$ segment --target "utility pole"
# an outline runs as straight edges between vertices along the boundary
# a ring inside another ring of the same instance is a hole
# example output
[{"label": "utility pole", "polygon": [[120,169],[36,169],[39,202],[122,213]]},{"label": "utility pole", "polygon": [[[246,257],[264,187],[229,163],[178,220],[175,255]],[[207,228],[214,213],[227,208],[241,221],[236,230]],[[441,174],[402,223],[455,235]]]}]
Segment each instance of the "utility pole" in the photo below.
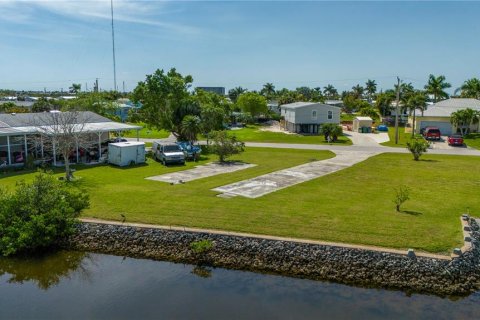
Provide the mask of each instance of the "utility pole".
[{"label": "utility pole", "polygon": [[85,86],[85,92],[88,92],[88,85],[86,81]]},{"label": "utility pole", "polygon": [[98,82],[98,78],[96,78],[96,80],[94,84],[94,92],[98,93],[96,92],[100,91],[97,89],[99,89]]},{"label": "utility pole", "polygon": [[399,109],[400,91],[400,85],[401,81],[399,77],[397,75],[397,79],[396,106],[395,127],[395,144],[398,144],[399,136],[398,119],[399,113]]},{"label": "utility pole", "polygon": [[125,81],[123,81],[123,92],[125,95]]},{"label": "utility pole", "polygon": [[113,61],[114,80],[114,91],[117,91],[116,74],[116,68],[115,49],[114,30],[113,8],[113,0],[111,0],[111,18],[112,36],[112,43]]}]

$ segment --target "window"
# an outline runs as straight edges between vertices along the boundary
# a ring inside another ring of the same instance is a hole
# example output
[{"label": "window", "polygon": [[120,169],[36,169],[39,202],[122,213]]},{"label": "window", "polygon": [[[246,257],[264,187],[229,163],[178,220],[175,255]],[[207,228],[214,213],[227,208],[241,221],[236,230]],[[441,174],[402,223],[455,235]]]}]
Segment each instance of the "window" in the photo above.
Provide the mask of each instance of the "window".
[{"label": "window", "polygon": [[332,111],[328,111],[328,119],[331,120],[333,119],[333,112]]},{"label": "window", "polygon": [[314,110],[312,112],[312,120],[316,120],[317,118],[317,112],[318,111]]}]

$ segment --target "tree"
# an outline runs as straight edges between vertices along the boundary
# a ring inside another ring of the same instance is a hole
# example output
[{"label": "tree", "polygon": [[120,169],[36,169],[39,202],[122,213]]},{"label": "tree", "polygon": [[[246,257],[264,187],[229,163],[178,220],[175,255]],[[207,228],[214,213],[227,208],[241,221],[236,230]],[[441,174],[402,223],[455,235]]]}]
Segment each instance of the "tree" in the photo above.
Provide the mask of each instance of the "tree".
[{"label": "tree", "polygon": [[471,98],[480,99],[480,80],[477,78],[471,78],[473,79],[469,79],[464,82],[460,89],[461,91],[461,97],[467,98]]},{"label": "tree", "polygon": [[219,156],[219,161],[223,163],[226,159],[232,155],[240,153],[244,151],[245,144],[237,139],[235,135],[228,135],[226,131],[216,131],[212,133],[213,139],[213,143],[211,147],[211,151],[215,154]]},{"label": "tree", "polygon": [[392,103],[395,99],[395,95],[393,92],[389,91],[387,92],[378,94],[375,102],[375,106],[380,114],[384,117],[385,117],[392,107],[391,106]]},{"label": "tree", "polygon": [[352,87],[352,92],[353,96],[357,99],[361,99],[363,96],[365,89],[361,86],[358,83],[356,86]]},{"label": "tree", "polygon": [[451,84],[447,82],[445,76],[441,75],[437,77],[431,74],[430,73],[427,85],[425,85],[425,89],[428,94],[432,94],[434,97],[434,103],[438,102],[438,100],[448,98],[448,95],[444,90],[451,87]]},{"label": "tree", "polygon": [[359,111],[360,115],[363,116],[372,118],[373,120],[377,120],[379,119],[379,115],[377,109],[373,106],[368,103],[369,102],[363,101],[361,101],[365,103],[361,105]]},{"label": "tree", "polygon": [[418,161],[420,157],[423,153],[427,152],[429,145],[429,143],[422,138],[414,138],[407,142],[407,149],[411,152],[414,157],[414,161]]},{"label": "tree", "polygon": [[81,90],[81,84],[79,84],[73,83],[72,86],[69,87],[69,91],[70,93],[74,93],[76,94],[80,92]]},{"label": "tree", "polygon": [[329,84],[326,87],[325,85],[323,92],[325,96],[329,99],[337,99],[338,97],[338,92],[336,88],[333,85]]},{"label": "tree", "polygon": [[11,102],[6,102],[2,104],[0,104],[0,112],[10,113],[14,112],[11,110],[14,110],[18,108],[16,104],[15,103],[10,101]]},{"label": "tree", "polygon": [[457,127],[460,131],[462,135],[464,135],[468,133],[470,128],[472,124],[478,123],[480,119],[480,112],[477,111],[469,108],[460,110],[457,111],[452,113],[450,119],[451,123]]},{"label": "tree", "polygon": [[365,91],[367,92],[369,101],[371,102],[373,97],[376,92],[377,88],[377,84],[376,84],[375,80],[372,80],[368,79],[365,85]]},{"label": "tree", "polygon": [[304,101],[306,100],[304,96],[298,92],[296,91],[291,91],[286,89],[282,89],[282,91],[278,93],[279,96],[278,101],[279,105],[287,104],[297,102]]},{"label": "tree", "polygon": [[59,110],[61,109],[63,105],[61,101],[59,100],[47,99],[43,97],[40,97],[32,106],[32,112],[47,112],[53,110]]},{"label": "tree", "polygon": [[271,100],[275,97],[275,86],[271,83],[268,83],[264,84],[262,89],[260,92],[261,95],[265,96],[266,99],[270,101]]},{"label": "tree", "polygon": [[30,251],[51,246],[58,240],[67,236],[73,232],[76,219],[84,208],[89,206],[89,195],[80,190],[76,190],[60,181],[50,174],[39,173],[29,185],[24,181],[19,182],[15,191],[11,192],[1,189],[0,196],[0,253],[5,256],[24,251]]},{"label": "tree", "polygon": [[196,140],[197,142],[197,135],[201,133],[202,131],[202,125],[200,117],[192,115],[186,115],[182,121],[180,131],[181,129],[181,133],[192,145]]},{"label": "tree", "polygon": [[178,139],[185,140],[181,133],[181,123],[186,115],[200,115],[200,108],[198,104],[190,95],[188,91],[194,79],[190,75],[184,76],[177,72],[173,67],[167,74],[162,70],[156,70],[154,74],[146,76],[146,80],[139,82],[133,93],[132,97],[134,102],[142,104],[142,111],[145,117],[146,124],[157,129],[164,129],[172,132]]},{"label": "tree", "polygon": [[240,86],[229,90],[228,95],[230,99],[233,103],[236,103],[239,96],[244,93],[247,92],[247,89],[245,89]]},{"label": "tree", "polygon": [[89,147],[90,141],[85,133],[85,126],[89,119],[88,113],[82,113],[75,111],[70,111],[68,112],[51,112],[42,114],[42,117],[38,117],[36,121],[30,125],[38,127],[38,132],[46,148],[47,145],[51,147],[55,154],[60,155],[64,159],[65,171],[65,178],[68,182],[73,178],[70,168],[70,157],[76,153],[79,148],[85,148]]},{"label": "tree", "polygon": [[241,94],[237,101],[237,105],[244,113],[249,113],[253,116],[258,116],[258,115],[267,113],[268,109],[267,106],[267,102],[265,98],[259,94],[251,92]]},{"label": "tree", "polygon": [[335,142],[339,139],[337,138],[343,134],[343,132],[342,127],[334,123],[329,123],[321,125],[320,133],[324,136],[325,140],[326,141],[332,140],[330,141]]},{"label": "tree", "polygon": [[427,99],[426,95],[422,92],[418,91],[413,94],[409,96],[405,104],[406,106],[413,115],[413,119],[412,138],[415,134],[416,128],[415,129],[416,121],[416,111],[417,109],[421,110],[423,115],[423,113],[427,106]]},{"label": "tree", "polygon": [[394,202],[396,206],[396,211],[398,212],[402,211],[400,209],[402,204],[408,200],[410,199],[410,189],[406,186],[400,186],[397,190],[396,188],[396,193],[395,197]]}]

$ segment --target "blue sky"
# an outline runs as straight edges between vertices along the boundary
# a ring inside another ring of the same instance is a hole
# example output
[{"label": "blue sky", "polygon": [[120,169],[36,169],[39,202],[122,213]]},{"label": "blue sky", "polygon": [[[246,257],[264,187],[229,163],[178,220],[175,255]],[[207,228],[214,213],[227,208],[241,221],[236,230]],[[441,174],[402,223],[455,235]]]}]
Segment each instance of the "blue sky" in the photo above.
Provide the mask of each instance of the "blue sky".
[{"label": "blue sky", "polygon": [[[455,89],[467,78],[480,77],[480,2],[355,2],[219,1],[124,1],[114,0],[117,59],[117,81],[120,90],[124,80],[128,91],[157,68],[168,69],[175,66],[180,73],[193,75],[195,86],[242,86],[252,90],[261,88],[262,84],[272,81],[277,89],[303,86],[322,87],[330,83],[340,90],[349,89],[357,83],[363,84],[368,78],[375,79],[381,88],[391,88],[397,75],[418,88],[423,87],[429,74],[444,74]],[[98,76],[101,89],[113,89],[113,77],[110,16],[110,1],[26,1],[0,0],[0,88],[46,90],[66,89],[74,81],[90,87]]]}]

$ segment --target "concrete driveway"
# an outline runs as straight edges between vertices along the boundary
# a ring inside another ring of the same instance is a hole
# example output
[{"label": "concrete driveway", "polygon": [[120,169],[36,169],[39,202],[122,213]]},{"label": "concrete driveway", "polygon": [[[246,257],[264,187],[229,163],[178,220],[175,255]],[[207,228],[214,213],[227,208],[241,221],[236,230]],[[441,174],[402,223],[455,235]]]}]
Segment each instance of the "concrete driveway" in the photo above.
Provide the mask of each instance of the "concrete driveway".
[{"label": "concrete driveway", "polygon": [[336,157],[320,161],[316,161],[274,172],[227,185],[212,189],[214,191],[220,192],[220,197],[226,197],[241,196],[249,198],[257,198],[270,193],[335,172],[346,168],[365,160],[372,156],[378,154],[378,152],[358,151],[359,152],[335,151]]}]

